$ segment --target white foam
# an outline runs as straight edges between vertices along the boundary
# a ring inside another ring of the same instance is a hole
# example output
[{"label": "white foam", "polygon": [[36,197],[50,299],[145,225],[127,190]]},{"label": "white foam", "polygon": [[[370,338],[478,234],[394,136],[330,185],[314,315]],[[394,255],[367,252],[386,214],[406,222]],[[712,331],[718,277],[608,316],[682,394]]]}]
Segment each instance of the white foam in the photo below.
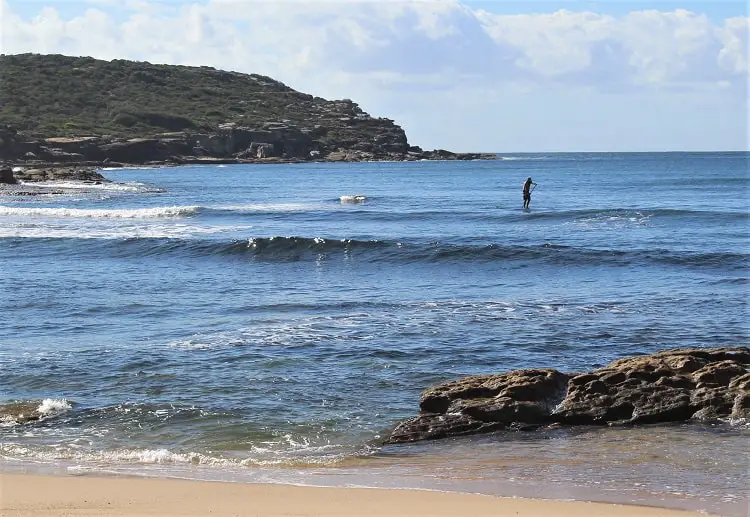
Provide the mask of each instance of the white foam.
[{"label": "white foam", "polygon": [[115,451],[82,451],[72,450],[66,447],[55,446],[51,449],[31,449],[11,443],[0,443],[0,455],[6,459],[19,458],[27,458],[45,461],[71,460],[83,462],[105,462],[115,465],[119,463],[158,464],[191,464],[214,465],[227,465],[233,463],[229,460],[192,452],[182,453],[175,453],[165,449],[127,449]]},{"label": "white foam", "polygon": [[14,461],[30,460],[47,462],[72,461],[82,463],[68,468],[80,472],[92,469],[100,469],[104,464],[116,469],[127,464],[144,465],[197,465],[214,467],[287,465],[297,463],[309,464],[332,465],[344,459],[345,454],[335,454],[336,446],[308,447],[291,439],[292,451],[261,448],[254,448],[250,451],[260,456],[240,458],[229,458],[209,455],[190,451],[182,453],[173,452],[167,449],[132,449],[85,451],[59,445],[37,449],[28,448],[14,443],[0,443],[0,459]]},{"label": "white foam", "polygon": [[236,205],[230,205],[206,207],[215,210],[245,212],[255,212],[259,211],[266,212],[286,212],[297,211],[318,210],[324,208],[324,206],[319,204],[301,203],[257,203],[259,204]]},{"label": "white foam", "polygon": [[124,451],[112,454],[112,459],[135,461],[139,463],[145,463],[149,464],[160,463],[201,463],[201,459],[202,455],[195,453],[185,453],[187,454],[173,453],[166,449],[159,449],[155,450],[140,450]]},{"label": "white foam", "polygon": [[200,206],[179,206],[131,209],[85,209],[63,208],[43,208],[39,207],[31,208],[0,206],[0,216],[66,218],[98,218],[121,219],[143,219],[160,218],[181,217],[193,215],[199,212]]},{"label": "white foam", "polygon": [[341,204],[353,204],[364,203],[367,199],[366,195],[358,194],[352,195],[343,195],[339,197]]},{"label": "white foam", "polygon": [[58,181],[56,182],[35,182],[31,183],[25,182],[20,182],[21,184],[39,188],[46,188],[60,190],[75,190],[98,191],[135,192],[163,192],[163,189],[150,187],[142,183],[136,182],[126,183],[104,182],[96,183],[72,181]]},{"label": "white foam", "polygon": [[71,403],[65,399],[56,399],[48,398],[41,401],[38,407],[32,410],[33,405],[25,409],[26,415],[24,413],[14,414],[5,414],[0,417],[0,427],[13,427],[19,424],[19,420],[23,421],[25,416],[33,416],[35,418],[44,419],[64,413],[72,409]]},{"label": "white foam", "polygon": [[160,166],[130,166],[126,167],[105,167],[100,170],[104,171],[108,171],[127,170],[150,170],[154,169],[163,168]]},{"label": "white foam", "polygon": [[645,212],[626,210],[613,212],[609,211],[604,211],[600,213],[578,218],[562,223],[566,225],[573,225],[587,229],[595,229],[603,227],[607,228],[631,228],[635,226],[646,226],[649,224],[652,214]]},{"label": "white foam", "polygon": [[0,428],[5,427],[13,427],[19,424],[17,420],[15,416],[10,415],[3,415],[0,419]]},{"label": "white foam", "polygon": [[167,343],[167,347],[171,348],[184,350],[188,351],[193,350],[208,350],[214,347],[209,343],[201,342],[200,340],[192,339],[187,339],[185,340],[177,340]]},{"label": "white foam", "polygon": [[251,226],[198,226],[179,224],[160,224],[112,226],[103,226],[59,225],[55,226],[27,224],[0,226],[0,238],[54,238],[99,239],[159,238],[185,238],[200,235],[205,235],[251,229]]},{"label": "white foam", "polygon": [[37,409],[42,418],[52,416],[63,413],[71,409],[72,405],[65,399],[54,399],[48,398],[43,400]]},{"label": "white foam", "polygon": [[[551,159],[547,156],[498,156],[496,159],[506,161],[530,161],[547,160]],[[478,160],[481,161],[483,160]]]}]

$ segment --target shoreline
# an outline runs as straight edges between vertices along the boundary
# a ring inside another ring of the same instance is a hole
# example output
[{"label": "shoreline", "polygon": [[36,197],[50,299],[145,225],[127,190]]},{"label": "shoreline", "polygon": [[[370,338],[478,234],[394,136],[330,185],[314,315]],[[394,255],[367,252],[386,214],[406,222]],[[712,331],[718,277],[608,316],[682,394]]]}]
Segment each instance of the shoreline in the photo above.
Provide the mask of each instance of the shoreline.
[{"label": "shoreline", "polygon": [[474,516],[536,516],[555,515],[563,517],[697,517],[711,514],[655,507],[576,501],[532,499],[413,489],[392,489],[349,487],[321,487],[277,484],[255,484],[163,478],[149,478],[122,476],[73,476],[26,474],[11,474],[0,472],[0,511],[4,517],[44,517],[78,515],[107,515],[123,517],[215,515],[219,516],[254,515],[267,517],[316,516],[415,517],[469,515]]},{"label": "shoreline", "polygon": [[176,161],[160,161],[141,163],[133,163],[102,161],[72,162],[44,162],[0,161],[0,187],[25,185],[32,186],[37,183],[72,181],[95,184],[112,182],[102,172],[130,169],[152,169],[173,168],[187,166],[265,165],[335,164],[354,163],[401,163],[459,161],[480,161],[503,160],[495,155],[475,153],[452,153],[452,157],[440,157],[416,159],[322,159],[306,160],[291,158],[240,159],[236,158],[199,158]]}]

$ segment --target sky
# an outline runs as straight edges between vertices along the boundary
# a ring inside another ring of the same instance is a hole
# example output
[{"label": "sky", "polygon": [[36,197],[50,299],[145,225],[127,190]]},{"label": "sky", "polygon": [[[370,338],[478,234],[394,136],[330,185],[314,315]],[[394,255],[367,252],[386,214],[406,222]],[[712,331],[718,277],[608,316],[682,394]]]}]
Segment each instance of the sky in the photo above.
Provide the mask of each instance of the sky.
[{"label": "sky", "polygon": [[442,148],[460,152],[648,151],[749,150],[748,34],[750,25],[745,1],[506,0],[0,0],[0,52],[7,54],[35,52],[201,66],[268,75],[297,90],[330,99],[351,98],[372,116],[392,118],[405,129],[410,143],[427,149]]}]

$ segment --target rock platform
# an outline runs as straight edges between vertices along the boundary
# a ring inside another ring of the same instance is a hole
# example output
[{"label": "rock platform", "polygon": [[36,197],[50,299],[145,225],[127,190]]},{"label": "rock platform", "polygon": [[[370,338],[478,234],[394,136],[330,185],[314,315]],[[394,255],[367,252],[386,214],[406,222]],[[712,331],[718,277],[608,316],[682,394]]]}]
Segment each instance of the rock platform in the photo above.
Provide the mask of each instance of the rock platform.
[{"label": "rock platform", "polygon": [[505,429],[531,430],[546,426],[605,425],[614,426],[689,421],[709,421],[723,419],[735,422],[746,422],[750,417],[750,347],[719,347],[671,349],[648,355],[619,359],[602,368],[585,373],[563,373],[553,369],[528,369],[496,374],[469,376],[428,388],[420,396],[420,414],[397,424],[386,443],[401,443],[481,433]]}]

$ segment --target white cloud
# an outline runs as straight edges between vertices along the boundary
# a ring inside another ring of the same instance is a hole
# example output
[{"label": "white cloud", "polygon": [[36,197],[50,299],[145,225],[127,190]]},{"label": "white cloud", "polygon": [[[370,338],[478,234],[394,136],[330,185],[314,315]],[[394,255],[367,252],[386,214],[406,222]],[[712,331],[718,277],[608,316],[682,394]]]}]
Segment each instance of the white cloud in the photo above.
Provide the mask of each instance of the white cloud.
[{"label": "white cloud", "polygon": [[698,15],[683,9],[668,13],[649,11],[631,13],[623,21],[623,42],[629,54],[629,62],[637,71],[637,79],[646,83],[657,84],[680,80],[687,81],[717,80],[723,76],[718,66],[718,59],[721,43],[716,36],[715,28],[705,15]]},{"label": "white cloud", "polygon": [[[745,113],[748,66],[748,21],[746,17],[731,18],[718,25],[704,15],[679,9],[669,12],[642,10],[618,17],[590,12],[558,11],[544,14],[502,15],[471,8],[457,0],[356,1],[189,0],[181,3],[140,0],[117,4],[117,10],[109,9],[112,0],[82,0],[80,14],[63,16],[51,3],[30,17],[20,17],[2,0],[3,13],[0,28],[4,53],[39,52],[144,60],[153,62],[209,66],[272,76],[297,89],[328,97],[349,97],[369,102],[365,109],[396,118],[390,109],[409,98],[416,107],[460,118],[460,109],[475,109],[483,97],[503,92],[524,105],[543,96],[565,98],[566,91],[589,98],[596,95],[643,95],[671,90],[695,95],[682,100],[688,111],[690,103],[718,95],[733,97],[738,113]],[[420,120],[404,106],[399,109],[407,120]],[[471,96],[476,102],[446,101]],[[434,120],[424,134],[435,134]],[[495,107],[507,111],[505,102]]]},{"label": "white cloud", "polygon": [[477,13],[489,33],[497,43],[506,44],[519,51],[515,65],[544,76],[553,76],[586,69],[592,65],[592,49],[597,43],[609,41],[616,30],[616,20],[609,16],[604,16],[588,12],[577,13],[561,10],[550,14],[518,15],[494,15],[481,11]]},{"label": "white cloud", "polygon": [[722,67],[727,70],[739,74],[748,74],[748,34],[750,31],[750,18],[743,18],[737,17],[727,19],[723,28],[720,32],[720,37],[723,43],[723,47],[719,54],[719,62]]},{"label": "white cloud", "polygon": [[[478,12],[492,38],[519,50],[516,66],[548,78],[561,78],[574,74],[591,85],[613,79],[622,84],[663,86],[673,84],[698,84],[710,81],[746,80],[741,77],[732,77],[742,69],[734,64],[741,61],[743,21],[746,41],[746,18],[738,18],[724,29],[716,26],[704,15],[678,9],[672,12],[662,12],[654,10],[636,11],[620,18],[588,12],[572,12],[563,10],[548,14],[504,16]],[[721,66],[728,61],[731,66]]]},{"label": "white cloud", "polygon": [[[108,58],[115,52],[123,57],[189,64],[209,63],[224,67],[293,77],[295,68],[300,76],[312,70],[344,72],[355,75],[376,72],[392,72],[406,76],[442,72],[470,75],[489,82],[515,80],[574,81],[591,86],[609,83],[664,86],[672,82],[683,84],[738,80],[747,70],[747,18],[729,19],[723,27],[714,25],[706,16],[683,10],[670,12],[636,11],[620,18],[588,12],[558,11],[550,14],[500,15],[470,9],[458,1],[350,2],[276,2],[249,0],[213,0],[183,4],[180,9],[159,9],[163,4],[139,0],[128,3],[131,9],[125,20],[116,22],[105,10],[90,9],[75,18],[63,19],[53,7],[43,8],[34,19],[20,20],[12,14],[3,18],[3,42],[7,52],[70,52]],[[109,0],[88,0],[103,3]]]}]

